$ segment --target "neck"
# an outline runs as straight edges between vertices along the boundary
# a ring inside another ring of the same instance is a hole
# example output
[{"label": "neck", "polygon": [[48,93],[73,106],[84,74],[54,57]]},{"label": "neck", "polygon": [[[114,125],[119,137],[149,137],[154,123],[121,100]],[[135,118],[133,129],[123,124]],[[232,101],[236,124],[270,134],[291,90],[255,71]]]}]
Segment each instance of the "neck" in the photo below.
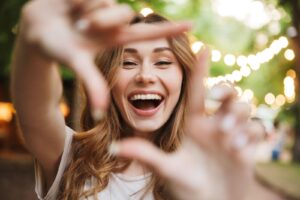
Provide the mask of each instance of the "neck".
[{"label": "neck", "polygon": [[149,172],[149,169],[148,169],[143,165],[137,161],[135,160],[134,159],[124,171],[122,171],[122,174],[128,176],[138,176],[146,174]]},{"label": "neck", "polygon": [[[163,129],[164,128],[160,128],[160,129],[153,132],[143,132],[133,129],[128,126],[125,126],[125,129],[123,129],[124,133],[126,133],[122,135],[125,135],[133,137],[137,137],[142,138],[151,142],[154,142],[155,138],[158,134],[161,134],[161,132]],[[121,173],[127,176],[137,176],[146,174],[150,172],[150,170],[146,167],[137,161],[136,160],[132,160],[134,161],[131,161],[128,167],[124,170]]]}]

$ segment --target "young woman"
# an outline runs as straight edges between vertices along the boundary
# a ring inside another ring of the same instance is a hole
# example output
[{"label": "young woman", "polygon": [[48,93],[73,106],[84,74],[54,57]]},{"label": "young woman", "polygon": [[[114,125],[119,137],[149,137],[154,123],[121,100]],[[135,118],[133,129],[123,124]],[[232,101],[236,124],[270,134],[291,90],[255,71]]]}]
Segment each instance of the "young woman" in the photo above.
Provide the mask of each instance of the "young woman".
[{"label": "young woman", "polygon": [[[69,0],[40,0],[30,2],[24,7],[20,24],[20,31],[15,50],[12,78],[12,92],[20,126],[28,148],[36,159],[36,191],[39,199],[112,199],[116,200],[139,199],[243,199],[247,185],[252,185],[252,170],[248,155],[256,139],[256,135],[263,131],[258,124],[248,121],[249,107],[244,104],[234,102],[234,91],[228,87],[222,86],[211,91],[210,96],[224,103],[213,117],[205,117],[204,96],[205,92],[203,83],[208,57],[207,50],[196,59],[183,32],[189,29],[189,24],[171,24],[159,15],[153,14],[146,17],[136,17],[132,20],[134,14],[128,7],[106,0],[75,1]],[[92,114],[97,123],[92,124],[86,111],[83,115],[84,132],[76,133],[65,125],[64,119],[59,109],[62,88],[57,63],[70,67],[81,79],[87,91]]]}]

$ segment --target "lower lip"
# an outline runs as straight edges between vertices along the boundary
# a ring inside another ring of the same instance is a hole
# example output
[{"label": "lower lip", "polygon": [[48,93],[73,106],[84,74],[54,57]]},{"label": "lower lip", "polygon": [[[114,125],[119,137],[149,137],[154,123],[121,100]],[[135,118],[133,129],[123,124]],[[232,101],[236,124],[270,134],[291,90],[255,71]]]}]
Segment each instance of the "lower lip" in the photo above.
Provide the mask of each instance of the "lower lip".
[{"label": "lower lip", "polygon": [[155,115],[158,111],[164,102],[163,100],[156,108],[147,110],[138,109],[136,108],[130,103],[130,105],[133,109],[134,112],[138,115],[144,117],[149,117]]}]

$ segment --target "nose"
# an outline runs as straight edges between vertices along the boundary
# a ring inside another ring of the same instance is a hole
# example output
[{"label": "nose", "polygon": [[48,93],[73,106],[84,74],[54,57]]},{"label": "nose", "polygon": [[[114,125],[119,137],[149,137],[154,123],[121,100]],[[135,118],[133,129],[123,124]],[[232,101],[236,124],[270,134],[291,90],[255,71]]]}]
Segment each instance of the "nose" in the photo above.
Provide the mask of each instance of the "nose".
[{"label": "nose", "polygon": [[153,83],[156,81],[156,77],[151,70],[144,67],[142,67],[138,73],[137,73],[135,77],[135,81],[138,83],[148,84]]}]

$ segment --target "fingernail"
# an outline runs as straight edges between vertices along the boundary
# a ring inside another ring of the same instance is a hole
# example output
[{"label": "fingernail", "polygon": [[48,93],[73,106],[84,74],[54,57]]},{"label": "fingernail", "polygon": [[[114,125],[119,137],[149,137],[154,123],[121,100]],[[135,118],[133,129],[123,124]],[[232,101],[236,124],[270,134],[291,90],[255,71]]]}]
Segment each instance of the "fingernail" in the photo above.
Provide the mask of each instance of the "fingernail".
[{"label": "fingernail", "polygon": [[129,6],[126,4],[121,4],[121,8],[124,13],[132,13],[133,14],[134,13],[130,6]]},{"label": "fingernail", "polygon": [[229,115],[225,116],[225,117],[221,123],[221,127],[224,133],[229,133],[233,128],[236,122],[236,121],[235,117],[231,115]]},{"label": "fingernail", "polygon": [[188,27],[193,27],[195,23],[192,21],[188,20],[186,21],[182,21],[177,24],[179,24],[184,25]]},{"label": "fingernail", "polygon": [[208,98],[215,100],[221,100],[223,98],[224,92],[222,88],[218,87],[215,87],[211,89],[208,91]]},{"label": "fingernail", "polygon": [[75,29],[81,32],[82,32],[86,31],[89,27],[90,26],[90,22],[88,20],[84,19],[78,19],[80,20],[76,21],[74,25]]},{"label": "fingernail", "polygon": [[240,149],[244,147],[244,145],[245,147],[248,141],[248,139],[244,134],[240,134],[234,138],[233,143],[233,147],[236,149]]},{"label": "fingernail", "polygon": [[207,113],[208,114],[212,114],[216,112],[220,107],[221,106],[221,102],[219,101],[207,98],[205,100],[205,110]]},{"label": "fingernail", "polygon": [[103,119],[105,115],[105,111],[104,113],[101,109],[94,109],[92,112],[92,116],[94,120],[95,123],[97,123]]},{"label": "fingernail", "polygon": [[116,156],[120,151],[120,146],[118,142],[114,141],[108,146],[108,153],[112,156]]}]

